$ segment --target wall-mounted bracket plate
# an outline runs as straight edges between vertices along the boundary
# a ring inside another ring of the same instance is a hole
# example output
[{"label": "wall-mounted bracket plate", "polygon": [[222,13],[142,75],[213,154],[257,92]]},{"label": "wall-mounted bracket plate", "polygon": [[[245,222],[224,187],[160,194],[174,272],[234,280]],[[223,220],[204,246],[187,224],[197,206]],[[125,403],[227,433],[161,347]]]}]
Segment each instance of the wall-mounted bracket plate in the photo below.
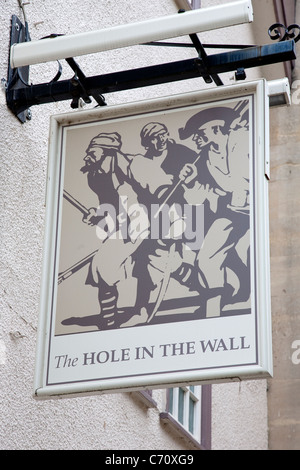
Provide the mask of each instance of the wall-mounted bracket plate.
[{"label": "wall-mounted bracket plate", "polygon": [[[9,62],[8,71],[6,87],[7,91],[10,90],[16,90],[28,86],[29,76],[29,66],[21,67],[17,69],[12,69]],[[25,42],[30,40],[27,24],[23,25],[16,15],[13,15],[11,23],[10,44],[10,49],[13,44]],[[26,120],[26,119],[30,119],[30,111],[26,110],[16,114],[16,111],[13,105],[13,101],[7,100],[7,105],[23,124]]]}]

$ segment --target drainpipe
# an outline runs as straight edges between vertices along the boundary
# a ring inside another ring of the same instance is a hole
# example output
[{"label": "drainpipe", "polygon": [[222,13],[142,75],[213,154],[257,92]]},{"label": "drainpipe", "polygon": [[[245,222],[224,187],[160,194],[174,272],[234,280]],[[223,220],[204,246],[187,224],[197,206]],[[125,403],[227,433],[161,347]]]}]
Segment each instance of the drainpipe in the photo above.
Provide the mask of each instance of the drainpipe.
[{"label": "drainpipe", "polygon": [[[300,42],[299,40],[296,44],[296,52],[297,58],[295,63],[295,67],[293,73],[293,81],[298,80],[300,80]],[[296,5],[295,19],[295,23],[299,25],[300,23],[300,3],[299,1],[295,1]]]}]

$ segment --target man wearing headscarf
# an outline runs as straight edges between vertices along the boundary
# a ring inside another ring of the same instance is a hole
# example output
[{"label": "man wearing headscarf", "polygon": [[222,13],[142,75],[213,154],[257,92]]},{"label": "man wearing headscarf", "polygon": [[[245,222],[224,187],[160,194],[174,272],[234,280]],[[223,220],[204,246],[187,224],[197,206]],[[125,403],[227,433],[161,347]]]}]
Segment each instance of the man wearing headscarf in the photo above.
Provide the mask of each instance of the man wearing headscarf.
[{"label": "man wearing headscarf", "polygon": [[[144,155],[139,155],[135,156],[130,165],[130,170],[134,179],[146,190],[146,198],[150,199],[150,195],[152,195],[152,200],[158,202],[163,201],[163,195],[167,193],[171,186],[178,181],[180,172],[186,163],[193,163],[197,156],[196,152],[184,145],[176,143],[170,136],[167,128],[164,124],[157,122],[150,122],[143,127],[140,133],[141,143],[146,151]],[[175,198],[176,202],[180,199],[177,191]]]},{"label": "man wearing headscarf", "polygon": [[86,283],[98,288],[98,296],[100,307],[100,312],[98,322],[99,329],[108,329],[116,327],[118,295],[118,283],[127,278],[128,272],[132,271],[132,262],[131,257],[137,249],[142,240],[139,233],[128,233],[128,227],[136,215],[136,208],[140,207],[136,193],[132,187],[132,182],[127,174],[131,159],[121,151],[121,136],[117,133],[102,133],[91,139],[84,158],[85,164],[81,171],[87,175],[88,184],[91,190],[98,195],[99,208],[90,208],[88,216],[83,219],[85,223],[96,226],[96,232],[102,242],[99,250],[94,256],[90,266]]}]

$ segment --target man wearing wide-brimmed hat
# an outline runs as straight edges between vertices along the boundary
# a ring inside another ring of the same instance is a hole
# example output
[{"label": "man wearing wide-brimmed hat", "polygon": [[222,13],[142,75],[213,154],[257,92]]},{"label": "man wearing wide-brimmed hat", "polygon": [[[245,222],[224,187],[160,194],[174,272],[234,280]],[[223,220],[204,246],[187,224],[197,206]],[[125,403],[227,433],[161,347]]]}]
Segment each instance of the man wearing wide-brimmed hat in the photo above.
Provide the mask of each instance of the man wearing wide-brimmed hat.
[{"label": "man wearing wide-brimmed hat", "polygon": [[205,219],[206,232],[203,245],[197,257],[199,273],[199,282],[207,291],[208,298],[206,308],[206,316],[220,316],[226,293],[226,286],[230,283],[234,295],[240,295],[245,304],[237,303],[241,308],[248,307],[249,285],[248,252],[249,246],[249,149],[248,112],[245,108],[245,103],[239,103],[236,109],[223,106],[205,109],[192,116],[179,131],[180,138],[184,140],[192,138],[199,152],[199,158],[196,165],[186,165],[181,173],[186,201],[192,204],[208,201],[210,210],[206,206]]}]

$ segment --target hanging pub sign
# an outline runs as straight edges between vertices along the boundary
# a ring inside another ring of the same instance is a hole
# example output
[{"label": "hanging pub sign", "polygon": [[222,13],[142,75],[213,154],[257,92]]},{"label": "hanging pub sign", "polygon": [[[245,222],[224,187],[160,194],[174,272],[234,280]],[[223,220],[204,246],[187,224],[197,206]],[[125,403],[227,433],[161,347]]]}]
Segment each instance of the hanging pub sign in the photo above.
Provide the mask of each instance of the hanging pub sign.
[{"label": "hanging pub sign", "polygon": [[268,218],[268,182],[264,172],[268,161],[268,97],[266,81],[254,82],[164,98],[55,116],[51,118],[45,246],[35,384],[35,396],[41,396],[133,390],[267,377],[272,374]]}]

